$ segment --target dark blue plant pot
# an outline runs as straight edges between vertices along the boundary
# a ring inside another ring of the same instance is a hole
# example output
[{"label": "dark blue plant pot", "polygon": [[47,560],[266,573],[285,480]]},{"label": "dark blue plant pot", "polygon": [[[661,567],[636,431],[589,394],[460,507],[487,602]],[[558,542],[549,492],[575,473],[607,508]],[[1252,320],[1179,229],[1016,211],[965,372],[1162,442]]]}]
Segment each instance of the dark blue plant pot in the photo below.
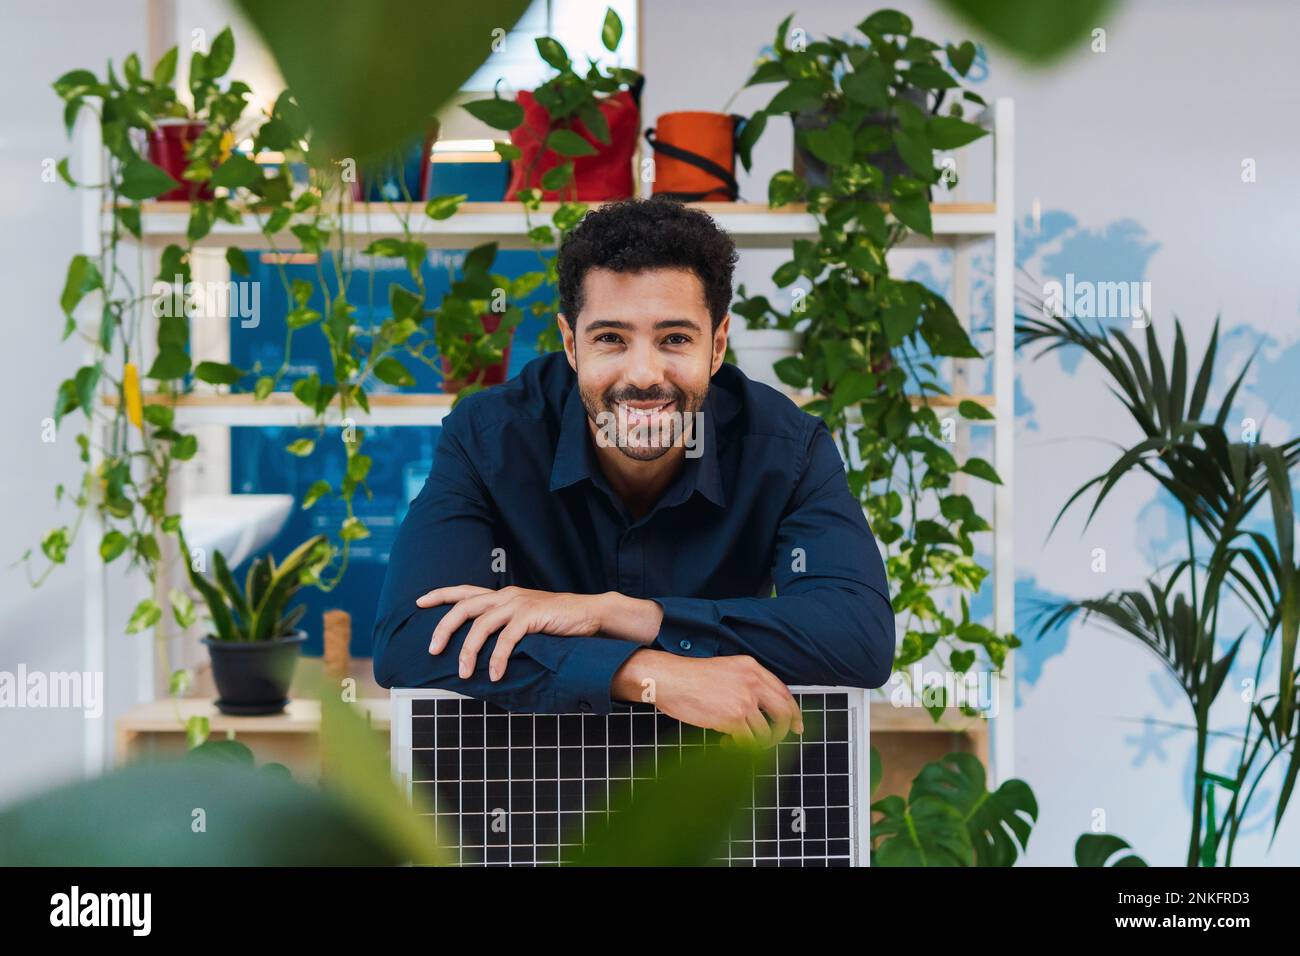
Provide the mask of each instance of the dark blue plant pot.
[{"label": "dark blue plant pot", "polygon": [[376,202],[424,201],[428,199],[428,173],[430,140],[422,139],[384,159],[372,161],[362,166],[359,172],[361,183],[361,201]]}]

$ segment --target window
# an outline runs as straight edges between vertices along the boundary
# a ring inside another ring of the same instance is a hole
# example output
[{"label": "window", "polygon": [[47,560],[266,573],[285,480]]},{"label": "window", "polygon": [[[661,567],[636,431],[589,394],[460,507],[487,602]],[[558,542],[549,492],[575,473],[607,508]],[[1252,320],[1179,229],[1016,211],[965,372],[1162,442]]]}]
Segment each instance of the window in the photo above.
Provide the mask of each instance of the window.
[{"label": "window", "polygon": [[[554,37],[565,47],[579,72],[585,73],[588,58],[599,60],[604,66],[637,67],[638,34],[637,0],[535,0],[517,23],[503,39],[500,50],[494,53],[464,85],[463,91],[491,92],[498,79],[502,80],[502,96],[508,96],[515,91],[533,89],[549,77],[552,69],[539,58],[535,44],[536,38],[547,35]],[[602,45],[601,32],[606,8],[612,7],[623,22],[623,35],[617,53],[612,54]]]}]

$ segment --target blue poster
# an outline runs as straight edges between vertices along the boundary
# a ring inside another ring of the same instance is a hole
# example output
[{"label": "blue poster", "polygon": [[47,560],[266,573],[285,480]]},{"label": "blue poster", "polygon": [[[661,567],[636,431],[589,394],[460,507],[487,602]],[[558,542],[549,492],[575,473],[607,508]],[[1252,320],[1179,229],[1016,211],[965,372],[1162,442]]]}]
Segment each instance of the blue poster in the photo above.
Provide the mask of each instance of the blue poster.
[{"label": "blue poster", "polygon": [[[303,653],[318,655],[323,652],[323,611],[345,609],[352,617],[351,656],[369,658],[375,610],[396,530],[431,469],[440,429],[419,427],[366,428],[362,448],[373,462],[367,481],[372,497],[359,490],[353,497],[354,514],[370,529],[369,537],[352,543],[346,574],[333,590],[302,589],[298,597],[309,607],[302,623],[309,636]],[[310,485],[321,478],[338,488],[347,458],[339,428],[240,427],[231,429],[231,487],[233,493],[288,493],[299,502]],[[231,362],[240,368],[272,373],[283,361],[288,300],[279,266],[250,255],[251,274],[239,282],[260,282],[261,322],[253,329],[231,322]],[[357,307],[356,323],[364,328],[389,318],[388,287],[394,282],[410,286],[410,277],[403,262],[377,259],[374,272],[362,267],[352,273],[348,289],[349,301]],[[328,495],[307,511],[296,506],[269,550],[279,559],[313,534],[326,533],[337,542],[337,531],[345,515],[344,503]],[[324,382],[333,380],[327,345],[319,329],[310,327],[294,334],[290,367],[280,387],[285,390],[315,371]],[[444,295],[465,251],[431,250],[422,271],[431,302]],[[543,289],[524,304],[525,316],[516,332],[508,366],[511,377],[536,355],[536,340],[546,321],[533,317],[526,303],[545,295]],[[510,278],[539,268],[539,256],[531,250],[499,251],[493,271]],[[419,362],[406,361],[418,384],[408,390],[375,383],[373,392],[439,392],[441,375]],[[288,281],[301,277],[316,284],[317,264],[283,265]],[[317,444],[310,456],[296,457],[284,449],[297,438],[313,439]],[[332,276],[332,257],[323,254],[319,267]],[[309,306],[323,310],[320,294]],[[235,572],[242,580],[247,564]]]}]

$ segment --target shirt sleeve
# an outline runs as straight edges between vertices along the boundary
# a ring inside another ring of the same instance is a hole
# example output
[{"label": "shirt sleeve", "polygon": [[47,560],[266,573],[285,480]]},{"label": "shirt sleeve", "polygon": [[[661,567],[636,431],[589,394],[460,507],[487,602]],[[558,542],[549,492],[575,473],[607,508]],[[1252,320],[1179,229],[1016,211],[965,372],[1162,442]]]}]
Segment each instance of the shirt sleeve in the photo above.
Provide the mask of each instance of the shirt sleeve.
[{"label": "shirt sleeve", "polygon": [[895,648],[895,623],[883,561],[858,499],[850,492],[841,457],[826,424],[816,421],[806,462],[779,528],[771,565],[777,596],[713,600],[671,596],[654,598],[663,610],[663,621],[653,647],[689,657],[749,655],[788,684],[851,686],[870,688],[882,686],[891,675]]},{"label": "shirt sleeve", "polygon": [[608,713],[615,708],[610,688],[613,675],[641,645],[613,638],[528,634],[518,642],[499,681],[491,681],[486,670],[498,635],[492,635],[478,653],[474,673],[464,680],[458,676],[458,657],[473,622],[463,623],[440,654],[432,655],[428,650],[434,628],[452,605],[420,609],[415,602],[420,595],[437,587],[467,584],[499,589],[508,583],[503,574],[493,571],[493,551],[502,544],[494,538],[491,503],[479,473],[471,463],[461,431],[464,411],[446,418],[430,475],[401,524],[390,557],[376,615],[373,664],[376,681],[383,687],[438,687],[495,703],[511,711],[546,713]]}]

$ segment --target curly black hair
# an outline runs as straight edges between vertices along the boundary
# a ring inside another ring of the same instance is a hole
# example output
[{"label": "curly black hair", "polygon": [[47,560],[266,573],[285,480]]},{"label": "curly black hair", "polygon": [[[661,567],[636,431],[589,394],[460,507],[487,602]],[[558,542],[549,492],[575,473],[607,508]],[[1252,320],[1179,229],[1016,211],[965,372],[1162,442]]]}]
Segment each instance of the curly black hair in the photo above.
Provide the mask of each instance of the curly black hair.
[{"label": "curly black hair", "polygon": [[692,269],[703,285],[706,303],[715,331],[731,304],[733,271],[739,257],[733,240],[708,214],[667,198],[620,200],[589,211],[564,240],[559,251],[558,280],[561,310],[573,328],[583,304],[583,280],[589,269],[602,268],[622,273],[669,267]]}]

